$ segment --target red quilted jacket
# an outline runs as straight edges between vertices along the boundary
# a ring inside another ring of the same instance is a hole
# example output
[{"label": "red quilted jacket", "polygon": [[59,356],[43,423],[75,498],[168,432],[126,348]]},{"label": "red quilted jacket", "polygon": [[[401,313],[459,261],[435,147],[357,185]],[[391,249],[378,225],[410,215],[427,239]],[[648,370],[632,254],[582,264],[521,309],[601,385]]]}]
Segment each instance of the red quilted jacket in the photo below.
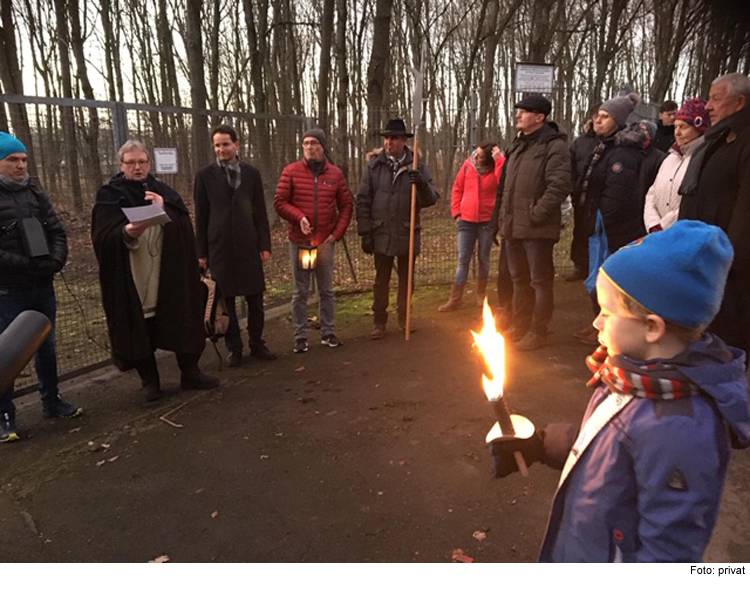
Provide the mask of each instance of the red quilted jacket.
[{"label": "red quilted jacket", "polygon": [[457,175],[452,191],[451,206],[451,214],[454,219],[460,214],[462,221],[480,223],[490,221],[494,210],[497,190],[505,158],[501,154],[495,160],[494,170],[483,175],[479,175],[471,158],[467,159]]},{"label": "red quilted jacket", "polygon": [[[273,204],[278,215],[289,222],[289,239],[296,244],[306,244],[309,240],[316,244],[322,243],[331,233],[337,241],[343,237],[351,220],[353,209],[353,202],[345,177],[339,168],[327,161],[317,178],[304,158],[303,159],[285,166],[278,183]],[[299,223],[303,216],[307,218],[313,228],[312,235],[306,236],[302,233]],[[315,206],[317,197],[317,215]]]}]

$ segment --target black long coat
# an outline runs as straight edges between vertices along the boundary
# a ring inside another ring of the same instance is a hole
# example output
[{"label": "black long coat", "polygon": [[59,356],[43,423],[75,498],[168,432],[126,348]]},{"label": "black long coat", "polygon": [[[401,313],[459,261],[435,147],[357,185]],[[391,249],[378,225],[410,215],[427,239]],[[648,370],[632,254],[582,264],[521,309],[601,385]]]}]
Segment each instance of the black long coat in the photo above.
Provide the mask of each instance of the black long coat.
[{"label": "black long coat", "polygon": [[199,257],[207,257],[212,276],[216,280],[223,295],[230,296],[259,294],[265,290],[265,283],[261,252],[271,252],[271,239],[261,176],[255,167],[241,162],[241,183],[236,190],[230,186],[221,167],[216,162],[197,171],[194,185],[197,249]]},{"label": "black long coat", "polygon": [[734,259],[728,278],[720,311],[716,318],[709,328],[729,344],[741,348],[750,354],[750,106],[719,122],[706,132],[704,144],[694,152],[680,188],[682,196],[679,218],[700,220],[720,227],[726,232],[734,249]]},{"label": "black long coat", "polygon": [[[125,243],[123,232],[127,219],[122,212],[123,208],[146,205],[143,182],[128,180],[120,173],[99,189],[92,215],[92,238],[99,267],[99,278],[114,363],[122,371],[130,369],[151,354],[152,350],[140,299],[132,278],[129,251]],[[171,222],[164,225],[161,263],[153,345],[157,348],[176,352],[200,355],[205,345],[205,331],[203,325],[203,306],[194,235],[188,209],[177,192],[149,175],[146,182],[148,189],[161,195]]]}]

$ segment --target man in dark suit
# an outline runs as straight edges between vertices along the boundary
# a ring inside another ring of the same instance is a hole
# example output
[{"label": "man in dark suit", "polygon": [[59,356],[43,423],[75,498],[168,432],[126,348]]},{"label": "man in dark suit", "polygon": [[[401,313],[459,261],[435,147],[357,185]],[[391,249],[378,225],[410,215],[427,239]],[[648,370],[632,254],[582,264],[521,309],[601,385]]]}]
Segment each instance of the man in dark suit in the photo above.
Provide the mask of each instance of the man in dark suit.
[{"label": "man in dark suit", "polygon": [[212,135],[216,161],[197,172],[194,185],[195,215],[199,263],[202,268],[210,268],[212,275],[225,299],[230,318],[225,340],[229,352],[228,365],[234,367],[241,365],[243,347],[235,305],[236,296],[245,296],[248,312],[247,324],[249,345],[252,357],[264,360],[273,360],[277,357],[267,348],[263,339],[264,317],[263,294],[265,287],[263,264],[271,257],[271,241],[261,176],[256,168],[238,160],[239,143],[237,132],[227,124],[214,128]]}]

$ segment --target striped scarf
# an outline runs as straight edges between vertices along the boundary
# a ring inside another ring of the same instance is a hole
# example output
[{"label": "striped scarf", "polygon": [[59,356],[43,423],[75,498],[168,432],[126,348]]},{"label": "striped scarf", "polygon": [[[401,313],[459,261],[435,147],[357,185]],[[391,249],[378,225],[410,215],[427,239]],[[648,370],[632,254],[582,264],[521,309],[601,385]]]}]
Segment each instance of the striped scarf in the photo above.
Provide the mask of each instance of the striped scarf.
[{"label": "striped scarf", "polygon": [[600,140],[596,147],[592,152],[588,164],[586,171],[581,180],[578,206],[583,205],[586,201],[588,186],[591,174],[598,161],[599,161],[606,148],[606,144]]},{"label": "striped scarf", "polygon": [[646,364],[639,364],[623,355],[609,356],[605,346],[600,346],[597,350],[586,359],[586,364],[594,375],[587,383],[588,386],[597,387],[603,383],[612,391],[637,397],[655,400],[669,400],[685,398],[699,394],[699,389],[673,366],[662,361],[658,361]]}]

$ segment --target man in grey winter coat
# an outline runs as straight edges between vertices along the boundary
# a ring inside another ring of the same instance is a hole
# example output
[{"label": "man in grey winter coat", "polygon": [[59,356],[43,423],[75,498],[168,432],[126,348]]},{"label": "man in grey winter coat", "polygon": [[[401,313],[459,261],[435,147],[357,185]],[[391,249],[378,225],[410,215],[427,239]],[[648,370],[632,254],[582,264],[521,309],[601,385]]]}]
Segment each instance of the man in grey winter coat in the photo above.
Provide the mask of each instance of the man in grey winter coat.
[{"label": "man in grey winter coat", "polygon": [[263,360],[273,360],[277,357],[267,348],[263,339],[264,315],[263,294],[265,287],[263,264],[271,257],[271,241],[261,176],[256,168],[238,160],[239,145],[237,132],[227,124],[215,128],[212,135],[216,161],[197,172],[194,187],[195,212],[198,256],[202,268],[210,267],[211,273],[225,299],[229,316],[229,324],[224,341],[229,351],[228,366],[233,367],[241,365],[243,346],[235,305],[235,296],[245,296],[248,310],[247,327],[251,356]]},{"label": "man in grey winter coat", "polygon": [[553,314],[553,246],[560,238],[561,220],[561,205],[571,190],[571,160],[566,136],[553,122],[546,120],[552,108],[550,102],[542,95],[530,95],[515,105],[518,134],[506,156],[506,162],[498,189],[493,228],[500,230],[508,250],[508,263],[513,283],[513,317],[507,337],[523,350],[533,350],[545,344],[547,328]]},{"label": "man in grey winter coat", "polygon": [[373,153],[364,170],[357,195],[356,212],[358,232],[362,239],[362,248],[365,253],[374,255],[376,272],[373,303],[374,323],[371,339],[380,339],[385,335],[389,297],[389,284],[394,261],[397,265],[398,279],[397,314],[400,329],[405,330],[407,307],[411,199],[412,185],[417,185],[417,209],[414,256],[418,256],[420,249],[420,209],[434,205],[440,197],[433,184],[430,173],[423,161],[419,159],[417,168],[413,169],[413,152],[406,144],[413,134],[407,132],[403,119],[390,120],[380,135],[384,137],[384,150]]}]

